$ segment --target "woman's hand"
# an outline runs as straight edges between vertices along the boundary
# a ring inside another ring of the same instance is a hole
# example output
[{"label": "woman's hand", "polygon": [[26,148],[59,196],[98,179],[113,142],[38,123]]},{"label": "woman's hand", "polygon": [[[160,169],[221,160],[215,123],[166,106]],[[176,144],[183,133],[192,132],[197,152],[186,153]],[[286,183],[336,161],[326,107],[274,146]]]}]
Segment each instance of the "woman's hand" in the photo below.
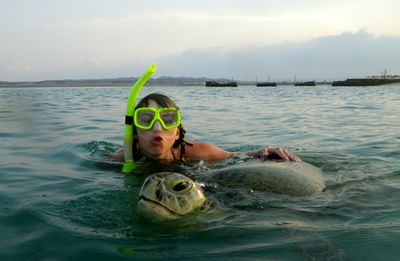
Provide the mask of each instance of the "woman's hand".
[{"label": "woman's hand", "polygon": [[301,159],[292,153],[285,149],[280,147],[274,148],[264,147],[264,148],[260,150],[260,155],[258,155],[264,159],[264,160],[275,159],[281,159],[286,161],[290,161],[301,162]]},{"label": "woman's hand", "polygon": [[124,149],[123,147],[114,152],[114,154],[109,157],[110,160],[118,162],[124,162]]}]

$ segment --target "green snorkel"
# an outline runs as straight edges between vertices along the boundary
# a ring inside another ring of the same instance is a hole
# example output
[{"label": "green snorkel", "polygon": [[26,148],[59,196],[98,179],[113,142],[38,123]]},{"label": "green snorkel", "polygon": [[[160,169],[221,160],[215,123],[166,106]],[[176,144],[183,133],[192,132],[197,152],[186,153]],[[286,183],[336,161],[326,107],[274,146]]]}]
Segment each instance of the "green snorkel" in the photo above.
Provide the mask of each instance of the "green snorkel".
[{"label": "green snorkel", "polygon": [[151,64],[141,77],[136,81],[131,90],[128,99],[126,110],[125,122],[124,141],[124,159],[125,161],[122,170],[123,173],[130,173],[131,171],[139,166],[139,163],[135,163],[133,160],[132,150],[133,134],[133,119],[134,109],[136,105],[136,100],[140,91],[144,85],[151,76],[156,70],[156,64]]}]

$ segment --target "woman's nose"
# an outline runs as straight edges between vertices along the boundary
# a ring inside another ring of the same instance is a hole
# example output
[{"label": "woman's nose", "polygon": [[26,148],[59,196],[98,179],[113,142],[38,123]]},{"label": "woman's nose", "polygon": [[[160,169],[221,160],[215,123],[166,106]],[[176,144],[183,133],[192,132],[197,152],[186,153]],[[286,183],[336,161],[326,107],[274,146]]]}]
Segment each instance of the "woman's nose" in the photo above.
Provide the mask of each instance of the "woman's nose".
[{"label": "woman's nose", "polygon": [[163,130],[161,123],[160,124],[159,120],[156,120],[152,129],[155,131],[159,131]]}]

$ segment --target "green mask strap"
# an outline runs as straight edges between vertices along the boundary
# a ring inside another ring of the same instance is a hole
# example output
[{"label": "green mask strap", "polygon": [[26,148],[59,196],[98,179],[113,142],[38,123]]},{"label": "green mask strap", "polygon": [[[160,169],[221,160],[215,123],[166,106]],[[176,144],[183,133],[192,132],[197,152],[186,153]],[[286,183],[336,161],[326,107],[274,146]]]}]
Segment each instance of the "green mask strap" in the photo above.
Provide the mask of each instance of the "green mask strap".
[{"label": "green mask strap", "polygon": [[134,169],[138,167],[138,163],[133,162],[132,148],[133,136],[133,119],[134,109],[136,104],[136,100],[139,94],[141,89],[151,76],[156,70],[156,64],[151,64],[141,77],[136,81],[131,90],[128,99],[126,110],[125,124],[124,139],[124,159],[125,161],[122,170],[123,173],[130,173]]}]

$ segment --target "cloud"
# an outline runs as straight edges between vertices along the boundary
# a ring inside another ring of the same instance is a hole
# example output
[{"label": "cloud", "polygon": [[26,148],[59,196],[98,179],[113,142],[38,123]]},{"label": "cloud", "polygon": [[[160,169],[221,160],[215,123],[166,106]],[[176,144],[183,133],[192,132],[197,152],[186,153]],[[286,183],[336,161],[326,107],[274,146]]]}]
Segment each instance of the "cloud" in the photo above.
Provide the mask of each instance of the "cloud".
[{"label": "cloud", "polygon": [[[25,62],[21,64],[7,60],[0,61],[0,80],[22,80],[31,80],[122,77],[139,75],[150,63],[155,62],[159,65],[156,76],[220,77],[233,78],[237,80],[254,80],[265,81],[269,76],[271,80],[292,80],[295,75],[297,80],[331,80],[380,74],[386,68],[389,74],[400,74],[400,37],[392,36],[377,36],[362,30],[357,32],[346,32],[336,35],[320,37],[305,42],[257,45],[249,45],[238,48],[215,47],[193,48],[167,56],[138,57],[115,61],[106,56],[88,55],[74,62],[70,61],[48,66],[43,65],[39,66]],[[7,74],[8,78],[4,78]]]},{"label": "cloud", "polygon": [[400,73],[400,37],[375,36],[363,30],[354,33],[346,32],[339,35],[320,37],[306,42],[269,45],[259,47],[255,46],[226,50],[219,48],[191,49],[174,56],[168,57],[159,62],[161,70],[167,75],[181,75],[223,77],[241,79],[266,79],[268,75],[276,80],[293,79],[294,74],[299,79],[340,79],[350,77],[363,77],[373,74],[378,74],[387,68],[390,73]]}]

